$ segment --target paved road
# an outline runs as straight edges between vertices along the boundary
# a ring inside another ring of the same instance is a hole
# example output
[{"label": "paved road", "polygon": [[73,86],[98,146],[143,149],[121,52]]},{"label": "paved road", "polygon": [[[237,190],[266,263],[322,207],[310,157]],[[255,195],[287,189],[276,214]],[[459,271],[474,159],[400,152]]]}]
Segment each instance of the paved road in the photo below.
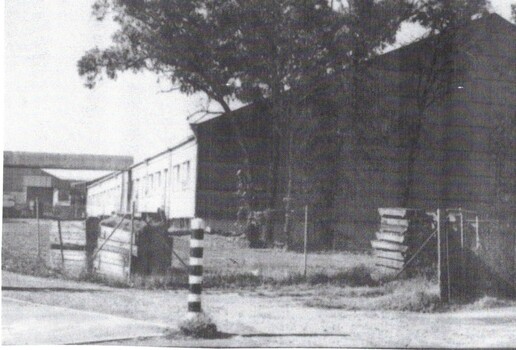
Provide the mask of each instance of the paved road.
[{"label": "paved road", "polygon": [[39,304],[3,297],[2,302],[2,345],[72,344],[111,341],[109,340],[156,336],[161,336],[166,329],[165,325],[154,324],[136,320],[92,312],[76,310],[60,307]]}]

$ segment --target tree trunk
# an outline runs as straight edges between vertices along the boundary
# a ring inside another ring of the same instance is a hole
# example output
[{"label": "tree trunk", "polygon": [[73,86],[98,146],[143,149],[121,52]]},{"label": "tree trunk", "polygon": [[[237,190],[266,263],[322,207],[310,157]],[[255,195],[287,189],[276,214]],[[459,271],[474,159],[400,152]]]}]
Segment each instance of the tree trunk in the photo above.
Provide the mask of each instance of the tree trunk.
[{"label": "tree trunk", "polygon": [[406,174],[406,179],[402,195],[402,206],[406,207],[410,206],[411,197],[416,178],[415,177],[415,169],[416,163],[418,156],[420,144],[422,125],[425,111],[423,106],[418,108],[418,115],[415,121],[409,121],[413,123],[410,128],[407,136],[408,140],[408,150]]},{"label": "tree trunk", "polygon": [[291,227],[291,217],[292,187],[292,161],[293,163],[292,155],[293,137],[293,133],[291,129],[287,130],[289,135],[288,140],[287,170],[287,184],[286,195],[284,199],[285,211],[283,232],[287,244],[287,248],[292,246]]},{"label": "tree trunk", "polygon": [[[243,171],[245,175],[250,192],[248,196],[248,204],[251,211],[255,209],[254,191],[254,187],[251,166],[250,160],[250,156],[239,127],[238,123],[233,118],[229,118],[232,130],[235,135],[243,156]],[[223,108],[225,113],[230,113],[231,109],[227,103],[222,99],[217,99],[217,101]]]},{"label": "tree trunk", "polygon": [[274,130],[272,132],[272,136],[270,152],[269,170],[268,179],[268,188],[269,196],[267,209],[268,213],[267,218],[268,216],[266,231],[266,240],[269,245],[272,246],[274,242],[274,223],[275,211],[277,200],[278,195],[279,161],[279,154],[280,138]]},{"label": "tree trunk", "polygon": [[269,211],[269,218],[266,230],[267,233],[266,238],[268,244],[272,246],[274,242],[274,222],[276,207],[278,201],[279,169],[280,165],[281,133],[280,129],[281,127],[280,119],[282,118],[283,106],[282,104],[283,92],[279,84],[272,84],[271,95],[271,144],[269,170],[269,201],[267,210]]}]

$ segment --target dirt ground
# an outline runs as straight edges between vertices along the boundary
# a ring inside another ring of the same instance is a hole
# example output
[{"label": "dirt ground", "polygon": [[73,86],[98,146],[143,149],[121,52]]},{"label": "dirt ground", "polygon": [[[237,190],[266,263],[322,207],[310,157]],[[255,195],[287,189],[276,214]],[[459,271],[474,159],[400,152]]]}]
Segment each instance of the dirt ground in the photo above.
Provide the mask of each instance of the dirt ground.
[{"label": "dirt ground", "polygon": [[177,326],[186,314],[186,291],[118,289],[86,283],[19,275],[4,271],[2,275],[2,297],[130,318],[140,321],[170,325],[171,332],[157,337],[139,338],[104,342],[108,344],[158,346],[259,347],[304,347],[308,346],[325,347],[510,347],[516,345],[516,306],[482,310],[464,310],[429,314],[393,311],[353,311],[307,307],[303,296],[271,290],[267,292],[251,291],[240,292],[208,291],[203,295],[203,308],[212,317],[222,334],[222,339],[212,339],[202,340],[186,338],[177,332]]}]

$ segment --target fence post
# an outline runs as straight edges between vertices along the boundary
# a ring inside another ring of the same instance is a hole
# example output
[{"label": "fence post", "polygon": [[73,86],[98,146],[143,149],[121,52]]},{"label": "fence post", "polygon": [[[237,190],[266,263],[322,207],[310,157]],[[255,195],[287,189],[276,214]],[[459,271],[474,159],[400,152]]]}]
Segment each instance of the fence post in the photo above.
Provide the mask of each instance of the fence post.
[{"label": "fence post", "polygon": [[475,225],[476,243],[476,249],[478,250],[480,247],[479,227],[479,218],[477,214],[475,217]]},{"label": "fence post", "polygon": [[60,244],[60,250],[62,262],[62,266],[63,272],[65,269],[65,264],[64,253],[63,248],[64,250],[63,243],[61,227],[61,223],[60,218],[57,218],[58,232]]},{"label": "fence post", "polygon": [[465,287],[466,269],[466,261],[464,257],[464,213],[462,209],[463,208],[459,208],[460,216],[460,276],[461,292],[463,295],[466,291],[465,292],[466,285]]},{"label": "fence post", "polygon": [[305,211],[304,230],[304,277],[306,280],[307,274],[307,249],[308,229],[308,205],[306,205],[305,207]]},{"label": "fence post", "polygon": [[40,225],[39,210],[40,212],[39,203],[39,199],[40,198],[36,197],[35,202],[36,211],[37,227],[37,240],[38,248],[37,246],[38,261],[38,263],[41,258],[41,246],[40,229]]},{"label": "fence post", "polygon": [[442,295],[441,291],[442,289],[441,282],[441,240],[440,219],[440,209],[437,209],[436,211],[437,241],[437,277],[438,285],[440,293],[440,299]]},{"label": "fence post", "polygon": [[133,244],[135,229],[134,230],[135,208],[135,204],[133,201],[131,211],[131,232],[130,241],[129,260],[129,269],[128,278],[129,282],[131,279],[131,275],[133,250],[134,242]]},{"label": "fence post", "polygon": [[[437,275],[439,283],[439,295],[440,299],[444,302],[450,302],[449,283],[449,277],[450,279],[448,268],[448,241],[447,232],[444,233],[447,237],[443,237],[443,232],[441,225],[441,210],[437,208]],[[443,253],[446,253],[446,256],[443,256]],[[444,242],[444,238],[446,238],[446,242]]]},{"label": "fence post", "polygon": [[201,303],[202,284],[203,274],[203,247],[205,226],[205,222],[201,219],[196,218],[191,221],[190,257],[189,262],[189,284],[188,307],[188,316],[192,318],[199,316],[202,310]]}]

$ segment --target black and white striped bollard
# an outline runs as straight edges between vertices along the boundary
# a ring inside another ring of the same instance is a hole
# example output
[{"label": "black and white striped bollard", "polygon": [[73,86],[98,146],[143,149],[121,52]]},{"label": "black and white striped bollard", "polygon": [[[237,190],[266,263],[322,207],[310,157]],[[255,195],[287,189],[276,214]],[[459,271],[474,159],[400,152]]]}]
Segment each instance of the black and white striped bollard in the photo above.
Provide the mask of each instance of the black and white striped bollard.
[{"label": "black and white striped bollard", "polygon": [[201,302],[202,285],[203,275],[203,248],[205,225],[204,220],[196,218],[191,221],[191,230],[190,249],[189,272],[189,284],[188,307],[188,317],[193,318],[197,317],[202,313]]}]

